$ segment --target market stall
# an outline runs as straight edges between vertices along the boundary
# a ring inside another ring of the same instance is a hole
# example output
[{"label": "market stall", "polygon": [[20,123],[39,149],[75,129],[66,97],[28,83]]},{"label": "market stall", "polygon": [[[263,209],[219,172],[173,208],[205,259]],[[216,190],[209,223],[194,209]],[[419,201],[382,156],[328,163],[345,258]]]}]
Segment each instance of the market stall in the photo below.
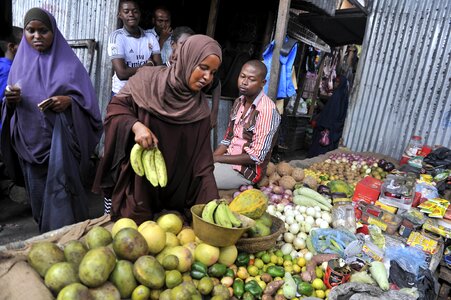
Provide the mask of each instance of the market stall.
[{"label": "market stall", "polygon": [[219,199],[191,208],[192,220],[184,220],[176,213],[167,213],[141,224],[125,218],[112,222],[107,216],[73,225],[24,241],[0,247],[0,299],[102,299],[108,295],[112,299],[299,299],[314,297],[321,299],[344,299],[352,295],[382,299],[434,299],[449,292],[449,280],[451,221],[449,202],[444,196],[449,190],[449,169],[442,164],[449,161],[449,148],[434,149],[424,158],[420,168],[414,169],[419,158],[414,156],[402,167],[394,159],[373,153],[357,153],[341,149],[307,160],[296,160],[269,165],[267,177],[257,186],[244,186],[233,192],[229,200]]}]

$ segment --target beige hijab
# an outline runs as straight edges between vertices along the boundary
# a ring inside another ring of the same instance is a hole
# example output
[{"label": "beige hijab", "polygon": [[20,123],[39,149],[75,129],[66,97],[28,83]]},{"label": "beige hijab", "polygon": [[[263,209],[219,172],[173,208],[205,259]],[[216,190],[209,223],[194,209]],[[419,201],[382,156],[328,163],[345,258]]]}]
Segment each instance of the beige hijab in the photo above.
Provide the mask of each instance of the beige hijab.
[{"label": "beige hijab", "polygon": [[190,90],[188,85],[189,79],[194,69],[208,56],[212,54],[218,56],[222,61],[222,54],[220,46],[214,39],[204,35],[193,35],[186,40],[182,45],[178,47],[173,57],[173,61],[171,67],[144,67],[128,80],[127,84],[118,93],[117,97],[132,96],[136,104],[140,107],[150,112],[159,118],[167,122],[175,124],[185,124],[195,122],[205,118],[209,116],[210,112],[205,96],[203,92],[194,92]]}]

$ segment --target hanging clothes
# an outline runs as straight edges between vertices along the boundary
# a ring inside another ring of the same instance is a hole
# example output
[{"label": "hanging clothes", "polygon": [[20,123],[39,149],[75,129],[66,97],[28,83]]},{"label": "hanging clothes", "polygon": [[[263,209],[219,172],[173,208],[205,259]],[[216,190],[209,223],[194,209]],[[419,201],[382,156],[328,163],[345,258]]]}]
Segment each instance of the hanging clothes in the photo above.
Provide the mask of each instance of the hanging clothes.
[{"label": "hanging clothes", "polygon": [[[295,58],[296,58],[298,43],[293,38],[286,37],[283,45],[281,50],[279,59],[281,64],[280,69],[279,78],[279,82],[277,94],[277,99],[290,97],[296,93],[296,90],[293,83],[292,78],[292,70]],[[273,40],[265,50],[263,54],[263,61],[267,68],[268,72],[266,78],[266,84],[264,87],[264,92],[267,93],[268,91],[271,65],[275,42]]]}]

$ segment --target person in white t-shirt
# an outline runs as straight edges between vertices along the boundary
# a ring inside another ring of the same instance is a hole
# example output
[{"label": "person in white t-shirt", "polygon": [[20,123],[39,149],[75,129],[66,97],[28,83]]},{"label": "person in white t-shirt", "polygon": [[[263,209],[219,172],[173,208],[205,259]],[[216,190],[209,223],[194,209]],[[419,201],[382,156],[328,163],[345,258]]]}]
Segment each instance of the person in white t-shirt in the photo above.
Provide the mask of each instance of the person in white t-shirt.
[{"label": "person in white t-shirt", "polygon": [[158,6],[153,13],[152,22],[154,26],[153,28],[146,30],[146,33],[149,32],[153,34],[157,39],[159,41],[159,45],[161,50],[161,56],[163,64],[165,64],[170,60],[170,56],[172,51],[171,46],[171,39],[173,31],[171,25],[171,14],[169,10],[163,6]]},{"label": "person in white t-shirt", "polygon": [[118,93],[128,80],[132,76],[136,73],[139,68],[145,65],[150,66],[162,64],[160,52],[160,47],[158,41],[153,34],[144,31],[139,25],[141,14],[138,4],[132,0],[120,1],[118,17],[123,21],[123,28],[116,30],[110,35],[108,45],[108,54],[111,58],[114,71],[112,82],[112,90],[113,94]]}]

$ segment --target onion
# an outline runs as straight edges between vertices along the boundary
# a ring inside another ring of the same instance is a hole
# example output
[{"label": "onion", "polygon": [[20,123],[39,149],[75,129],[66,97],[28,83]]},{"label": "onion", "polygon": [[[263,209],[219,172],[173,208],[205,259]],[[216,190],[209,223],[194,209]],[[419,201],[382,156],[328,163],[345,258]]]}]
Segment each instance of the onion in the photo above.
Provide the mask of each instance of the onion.
[{"label": "onion", "polygon": [[278,194],[283,194],[283,188],[279,186],[274,186],[273,189],[273,193]]},{"label": "onion", "polygon": [[323,229],[329,228],[329,223],[326,221],[324,220],[320,223],[319,227]]},{"label": "onion", "polygon": [[281,250],[284,255],[288,255],[294,250],[292,245],[289,243],[284,244],[281,248]]},{"label": "onion", "polygon": [[305,261],[310,261],[312,259],[313,255],[311,252],[307,252],[304,256],[304,258],[307,260]]},{"label": "onion", "polygon": [[285,232],[283,236],[285,242],[288,243],[292,243],[295,237],[295,235],[290,232]]},{"label": "onion", "polygon": [[240,185],[239,191],[242,192],[246,190],[247,190],[247,186],[246,185],[242,185],[241,187]]},{"label": "onion", "polygon": [[299,223],[305,220],[304,216],[302,214],[298,214],[295,216],[295,220]]},{"label": "onion", "polygon": [[315,224],[314,223],[314,218],[312,216],[308,216],[305,218],[305,222],[311,225]]},{"label": "onion", "polygon": [[280,203],[285,204],[283,205],[287,205],[290,204],[290,200],[288,199],[282,199]]},{"label": "onion", "polygon": [[299,224],[298,223],[294,223],[290,225],[289,228],[289,232],[291,232],[293,234],[297,234],[299,232],[300,228]]},{"label": "onion", "polygon": [[313,216],[311,217],[315,216],[316,211],[315,210],[313,207],[309,207],[306,209],[306,214],[309,216]]},{"label": "onion", "polygon": [[247,188],[247,190],[253,189],[254,188],[253,185],[248,185]]},{"label": "onion", "polygon": [[273,194],[271,193],[273,192],[266,190],[262,192],[269,197]]},{"label": "onion", "polygon": [[305,240],[302,239],[298,237],[295,237],[293,241],[293,245],[296,250],[301,250],[306,248],[306,244]]},{"label": "onion", "polygon": [[291,197],[291,195],[289,195],[285,193],[284,195],[283,193],[283,199],[288,199],[288,201]]},{"label": "onion", "polygon": [[289,195],[292,196],[293,195],[293,191],[289,189],[287,189],[284,191],[285,195]]},{"label": "onion", "polygon": [[294,223],[295,221],[295,219],[293,215],[289,215],[285,214],[286,219],[285,220],[286,223],[290,225]]},{"label": "onion", "polygon": [[236,198],[240,193],[240,191],[236,191],[235,193],[234,191],[233,198]]},{"label": "onion", "polygon": [[282,196],[281,195],[273,194],[270,196],[270,200],[276,203],[278,203],[282,200]]}]

